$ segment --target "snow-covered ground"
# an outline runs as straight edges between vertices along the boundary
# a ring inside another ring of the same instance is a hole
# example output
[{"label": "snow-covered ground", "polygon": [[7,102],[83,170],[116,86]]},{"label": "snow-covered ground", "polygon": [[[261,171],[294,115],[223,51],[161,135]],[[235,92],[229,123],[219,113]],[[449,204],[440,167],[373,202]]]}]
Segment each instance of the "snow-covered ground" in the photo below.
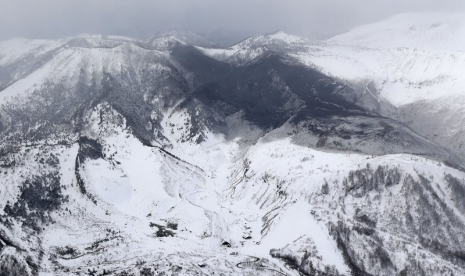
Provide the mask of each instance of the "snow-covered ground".
[{"label": "snow-covered ground", "polygon": [[[21,161],[14,169],[2,168],[0,172],[9,175],[1,179],[1,202],[5,204],[24,195],[16,179],[29,179],[33,176],[57,170],[60,180],[62,198],[68,198],[49,214],[53,222],[45,222],[39,236],[44,253],[49,257],[42,261],[39,275],[56,275],[60,273],[83,273],[88,270],[121,272],[147,269],[161,273],[179,269],[187,275],[220,271],[233,275],[254,274],[299,275],[293,267],[280,260],[281,256],[312,263],[313,267],[321,271],[329,270],[348,275],[350,268],[334,234],[334,224],[340,223],[359,228],[360,222],[355,221],[362,211],[365,216],[375,219],[380,226],[374,230],[386,245],[389,256],[399,269],[408,264],[411,251],[428,255],[432,266],[462,271],[422,247],[414,250],[415,237],[397,230],[391,215],[396,214],[402,217],[405,211],[408,186],[408,178],[420,182],[423,176],[431,181],[430,186],[442,202],[448,206],[456,217],[465,220],[456,205],[452,191],[443,179],[445,174],[460,179],[465,179],[464,173],[425,158],[405,154],[378,156],[349,153],[326,152],[294,144],[291,138],[275,138],[272,132],[254,143],[244,142],[239,136],[233,139],[209,132],[204,142],[199,144],[178,141],[180,134],[167,127],[164,132],[172,146],[167,152],[161,148],[144,146],[124,124],[115,124],[118,114],[115,110],[106,114],[103,121],[99,114],[107,107],[98,105],[88,115],[86,135],[102,144],[102,158],[79,158],[79,145],[59,146],[52,140],[11,156]],[[377,170],[382,166],[387,177],[389,170],[399,170],[399,180],[391,186],[369,189],[362,197],[348,189],[347,182],[352,172]],[[20,241],[28,235],[16,221],[12,230],[2,226],[1,230],[19,238],[12,241],[21,247],[32,248],[37,241]],[[183,109],[167,110],[162,125],[182,126],[188,114]],[[52,154],[58,158],[59,167],[55,168],[47,161],[42,165],[35,164],[35,159]],[[361,246],[360,253],[372,250],[363,237],[356,236],[353,247]],[[85,184],[86,192],[82,194],[77,181],[77,174]],[[5,251],[8,257],[17,253]]]},{"label": "snow-covered ground", "polygon": [[[379,216],[378,223],[383,223],[383,213],[402,213],[405,206],[394,201],[404,196],[403,185],[388,188],[382,194],[379,206],[368,207],[366,199],[345,195],[344,181],[351,171],[371,167],[385,166],[399,169],[403,177],[422,175],[437,181],[437,190],[443,202],[450,206],[455,205],[441,180],[445,173],[464,180],[465,174],[424,158],[403,154],[374,157],[366,155],[324,152],[292,144],[290,139],[260,141],[245,150],[240,150],[239,141],[228,141],[212,134],[205,143],[198,145],[183,143],[174,144],[175,151],[183,160],[174,159],[155,148],[145,147],[126,130],[113,127],[111,132],[98,137],[104,148],[105,159],[88,160],[81,166],[81,173],[90,193],[96,197],[98,204],[94,204],[78,192],[77,187],[67,192],[73,200],[65,205],[73,216],[62,216],[57,211],[53,216],[58,222],[45,230],[43,246],[46,251],[73,245],[81,254],[77,258],[57,259],[59,263],[72,271],[90,268],[99,270],[126,269],[137,263],[151,264],[151,260],[158,260],[154,264],[165,263],[164,257],[188,271],[197,269],[205,272],[216,270],[240,274],[243,268],[242,262],[250,262],[252,256],[259,259],[262,266],[291,275],[298,275],[269,254],[273,249],[294,254],[301,252],[313,252],[311,257],[315,266],[324,271],[326,266],[333,267],[342,274],[350,271],[334,238],[330,233],[329,225],[342,217],[348,224],[360,209]],[[157,225],[167,226],[169,222],[177,225],[173,237],[156,237]],[[387,226],[385,235],[390,240],[404,240],[410,237],[392,231]],[[72,186],[75,176],[63,173],[62,184]],[[406,263],[401,252],[391,256],[399,267]],[[73,160],[76,150],[75,146],[64,153],[66,159]],[[72,167],[72,162],[64,162],[62,171]],[[376,202],[377,190],[367,196]],[[432,256],[434,264],[448,265]],[[322,191],[325,184],[329,183],[329,191]],[[223,241],[230,243],[231,247],[222,246]],[[97,256],[91,250],[103,250]],[[188,260],[176,259],[185,255]],[[203,266],[195,268],[195,262]]]},{"label": "snow-covered ground", "polygon": [[[39,263],[38,275],[102,274],[106,271],[118,275],[141,275],[142,271],[186,275],[207,275],[222,273],[230,275],[299,275],[298,268],[308,272],[314,269],[349,275],[355,263],[375,275],[391,275],[395,272],[417,273],[414,263],[426,272],[443,271],[458,275],[465,273],[460,257],[465,242],[463,227],[465,221],[463,200],[457,191],[465,190],[465,173],[428,158],[405,154],[373,156],[351,152],[335,152],[298,145],[293,142],[292,128],[286,137],[275,134],[280,130],[266,132],[240,119],[242,114],[233,114],[225,120],[229,135],[216,133],[208,128],[202,130],[202,143],[195,143],[200,136],[187,138],[199,111],[191,112],[176,103],[166,103],[161,94],[178,92],[170,84],[140,88],[145,101],[159,107],[147,116],[160,125],[161,139],[144,143],[111,104],[90,105],[78,134],[91,140],[90,145],[70,139],[71,145],[52,138],[37,144],[21,144],[0,156],[0,260],[11,258],[27,268],[26,262]],[[358,84],[380,102],[385,100],[397,108],[418,104],[430,107],[420,114],[444,114],[444,125],[453,137],[459,137],[464,130],[463,117],[465,55],[463,51],[463,16],[401,15],[382,22],[362,27],[323,42],[313,43],[281,32],[250,38],[228,49],[196,48],[207,56],[237,65],[244,65],[268,52],[282,52],[331,76]],[[0,68],[13,69],[12,74],[1,80],[0,105],[26,101],[36,90],[48,88],[52,84],[63,84],[63,96],[78,84],[104,86],[106,73],[115,76],[129,75],[133,85],[146,75],[138,73],[148,69],[161,83],[173,67],[169,67],[171,46],[187,43],[180,37],[168,33],[144,43],[126,38],[83,35],[72,39],[52,41],[14,40],[0,43]],[[93,147],[98,154],[86,156],[84,147]],[[43,179],[59,180],[42,185]],[[24,67],[13,67],[26,61]],[[28,210],[32,205],[38,212]]]}]

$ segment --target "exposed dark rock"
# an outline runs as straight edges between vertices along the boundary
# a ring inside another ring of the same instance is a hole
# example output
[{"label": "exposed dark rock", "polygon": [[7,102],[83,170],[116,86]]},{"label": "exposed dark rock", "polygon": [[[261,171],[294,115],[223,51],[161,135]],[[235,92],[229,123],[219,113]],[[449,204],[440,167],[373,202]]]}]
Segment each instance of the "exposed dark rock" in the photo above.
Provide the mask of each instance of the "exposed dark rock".
[{"label": "exposed dark rock", "polygon": [[97,141],[84,136],[81,136],[78,142],[79,144],[79,152],[78,154],[81,161],[82,162],[84,162],[87,158],[92,159],[96,159],[103,158],[102,148],[101,144]]}]

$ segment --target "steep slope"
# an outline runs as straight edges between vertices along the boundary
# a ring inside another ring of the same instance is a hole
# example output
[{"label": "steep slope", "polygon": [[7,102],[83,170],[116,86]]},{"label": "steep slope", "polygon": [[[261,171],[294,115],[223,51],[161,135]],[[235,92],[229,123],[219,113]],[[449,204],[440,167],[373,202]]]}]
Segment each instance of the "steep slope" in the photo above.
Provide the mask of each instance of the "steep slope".
[{"label": "steep slope", "polygon": [[406,152],[425,155],[446,160],[457,166],[462,166],[463,162],[462,158],[452,152],[433,145],[400,123],[365,110],[356,104],[357,96],[353,90],[313,69],[303,66],[294,60],[277,54],[268,54],[247,65],[235,67],[203,56],[191,47],[182,47],[173,51],[173,55],[183,70],[193,75],[191,95],[184,104],[198,100],[213,110],[216,118],[227,116],[242,111],[245,119],[264,129],[274,129],[288,123],[288,132],[301,134],[305,144],[340,150],[363,152],[369,154],[377,154]]},{"label": "steep slope", "polygon": [[465,84],[463,76],[465,56],[463,52],[465,48],[463,14],[406,14],[393,17],[384,21],[356,28],[348,33],[334,37],[319,45],[311,45],[305,50],[293,55],[306,64],[318,68],[327,74],[344,80],[360,93],[360,104],[386,116],[396,118],[407,123],[414,129],[426,137],[443,145],[447,146],[463,155],[464,129],[462,108],[465,94],[463,88]]},{"label": "steep slope", "polygon": [[[88,42],[88,39],[73,40],[54,50],[53,55],[39,61],[43,65],[35,71],[18,80],[0,93],[3,103],[1,120],[5,135],[2,140],[11,140],[23,135],[32,140],[44,138],[52,133],[63,136],[72,135],[82,127],[80,121],[85,110],[103,101],[111,101],[113,107],[129,118],[138,119],[131,122],[139,137],[146,140],[151,140],[152,135],[156,135],[157,126],[162,118],[156,113],[173,104],[183,92],[183,77],[169,73],[175,69],[170,63],[168,53],[142,48],[132,43],[122,42],[115,46],[113,40],[108,47],[84,46],[80,42]],[[106,39],[98,44],[107,43]]]}]

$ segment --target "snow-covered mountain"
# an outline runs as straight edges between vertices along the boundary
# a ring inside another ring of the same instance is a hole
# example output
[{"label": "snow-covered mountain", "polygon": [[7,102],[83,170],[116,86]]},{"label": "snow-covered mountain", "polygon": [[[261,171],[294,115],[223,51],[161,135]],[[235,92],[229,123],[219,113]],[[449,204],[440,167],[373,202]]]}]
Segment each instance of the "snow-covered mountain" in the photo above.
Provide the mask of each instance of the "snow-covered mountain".
[{"label": "snow-covered mountain", "polygon": [[340,44],[376,48],[396,48],[401,47],[414,48],[426,50],[431,50],[461,52],[465,51],[465,19],[463,13],[423,13],[419,14],[411,13],[407,13],[394,16],[379,22],[358,27],[346,33],[339,35],[327,40],[330,42]]},{"label": "snow-covered mountain", "polygon": [[271,51],[281,53],[291,51],[296,51],[300,50],[310,42],[303,38],[288,34],[281,31],[278,31],[270,34],[255,36],[248,38],[240,42],[233,46],[227,48],[201,47],[197,47],[202,53],[217,60],[237,65],[243,65]]},{"label": "snow-covered mountain", "polygon": [[173,38],[188,44],[197,46],[206,47],[212,47],[216,45],[203,37],[193,32],[184,30],[165,30],[157,33],[152,39],[166,38],[167,37]]},{"label": "snow-covered mountain", "polygon": [[398,119],[407,123],[415,130],[429,139],[451,148],[461,154],[465,153],[463,145],[465,141],[465,119],[462,109],[465,99],[465,81],[463,74],[465,67],[465,29],[464,14],[452,14],[402,14],[377,23],[359,27],[347,33],[332,38],[316,46],[312,46],[294,56],[309,66],[313,66],[332,76],[344,80],[366,97],[361,98],[361,104],[370,104],[372,108],[376,107],[381,114]]},{"label": "snow-covered mountain", "polygon": [[[362,29],[373,30],[370,26],[357,29],[356,41],[349,34],[316,43],[281,32],[249,38],[232,47],[222,49],[200,44],[176,33],[165,33],[145,41],[121,37],[87,35],[59,40],[13,40],[0,43],[0,236],[0,275],[417,275],[465,275],[465,164],[462,152],[437,137],[432,139],[411,120],[415,105],[437,104],[437,110],[430,108],[428,112],[450,116],[459,111],[445,110],[445,97],[462,99],[458,86],[463,80],[455,70],[447,71],[443,60],[459,68],[461,63],[435,48],[414,49],[360,45]],[[420,62],[432,63],[431,55],[438,55],[436,67],[419,74]],[[436,74],[444,74],[444,78],[431,83],[409,83],[414,78],[435,78]],[[415,16],[404,15],[409,20],[425,24]],[[461,56],[459,51],[447,49],[451,55]],[[406,93],[400,100],[391,93]],[[451,88],[443,94],[437,87]]]}]

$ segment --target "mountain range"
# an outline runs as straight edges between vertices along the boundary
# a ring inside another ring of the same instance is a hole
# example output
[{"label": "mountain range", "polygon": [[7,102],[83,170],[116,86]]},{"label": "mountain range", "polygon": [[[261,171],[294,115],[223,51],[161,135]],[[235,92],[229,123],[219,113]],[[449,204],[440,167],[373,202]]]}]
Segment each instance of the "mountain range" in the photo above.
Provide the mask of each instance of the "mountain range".
[{"label": "mountain range", "polygon": [[0,247],[0,275],[390,275],[465,275],[465,112],[464,78],[465,18],[462,14],[401,14],[318,42],[281,32],[252,36],[232,45],[224,33],[210,34],[224,42],[188,31],[164,31],[146,40],[106,35],[85,35],[55,40],[16,39],[0,42]]}]

